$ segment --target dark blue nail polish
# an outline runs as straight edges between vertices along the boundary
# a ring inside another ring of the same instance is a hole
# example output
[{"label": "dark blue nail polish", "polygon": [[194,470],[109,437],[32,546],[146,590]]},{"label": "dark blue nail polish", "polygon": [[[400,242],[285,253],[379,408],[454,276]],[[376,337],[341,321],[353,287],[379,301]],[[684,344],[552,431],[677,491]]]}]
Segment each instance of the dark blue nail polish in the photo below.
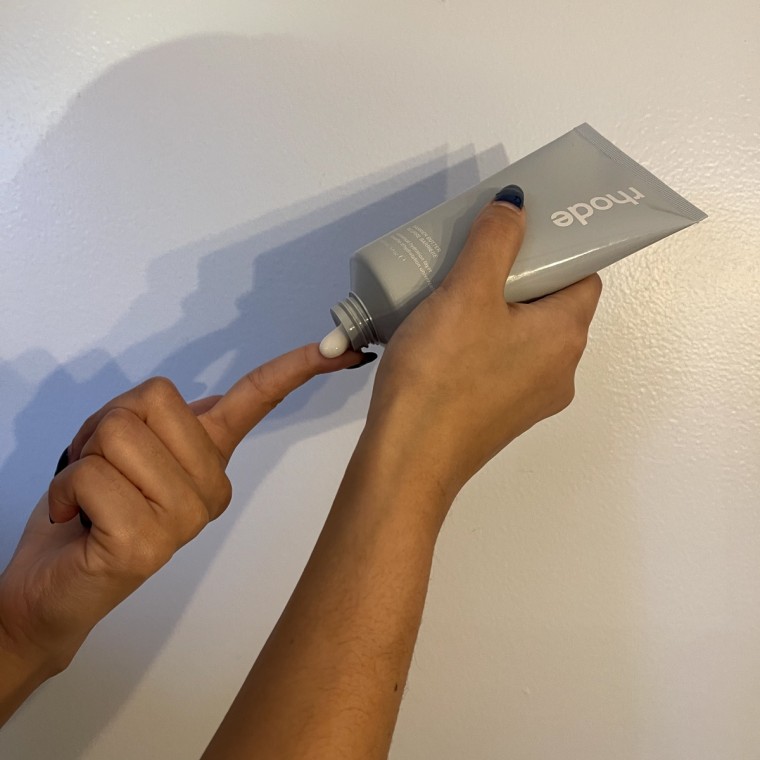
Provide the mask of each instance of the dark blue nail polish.
[{"label": "dark blue nail polish", "polygon": [[508,185],[498,192],[494,198],[494,202],[506,202],[513,205],[519,209],[523,209],[524,199],[524,192],[518,185]]},{"label": "dark blue nail polish", "polygon": [[362,360],[356,364],[349,367],[346,369],[352,369],[361,367],[372,362],[376,360],[378,355],[374,352],[362,352]]},{"label": "dark blue nail polish", "polygon": [[55,471],[54,476],[59,474],[63,469],[68,466],[69,462],[69,451],[67,446],[64,450],[59,459]]}]

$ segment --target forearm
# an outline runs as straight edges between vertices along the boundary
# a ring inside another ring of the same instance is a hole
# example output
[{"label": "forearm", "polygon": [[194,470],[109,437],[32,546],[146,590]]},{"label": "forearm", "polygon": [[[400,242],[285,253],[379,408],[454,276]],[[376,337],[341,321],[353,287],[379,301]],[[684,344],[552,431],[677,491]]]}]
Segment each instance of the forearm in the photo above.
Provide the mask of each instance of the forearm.
[{"label": "forearm", "polygon": [[19,653],[9,640],[4,630],[0,624],[0,727],[4,725],[25,700],[49,677],[53,674],[51,669],[37,662],[36,658],[25,656]]},{"label": "forearm", "polygon": [[365,430],[310,560],[288,604],[204,757],[208,760],[223,758],[383,758],[387,755],[423,609],[435,541],[453,495],[410,464],[410,454],[398,444],[404,437],[390,436],[387,431]]},{"label": "forearm", "polygon": [[[40,558],[35,545],[43,540],[45,533],[53,534],[48,517],[47,494],[44,494],[32,512],[18,547],[6,568],[0,574],[0,726],[4,725],[25,700],[43,683],[66,668],[84,639],[88,629],[80,629],[73,635],[65,628],[50,624],[49,610],[66,607],[47,580],[35,573]],[[31,623],[34,618],[45,623],[35,625]],[[64,532],[59,532],[58,537],[64,536]]]}]

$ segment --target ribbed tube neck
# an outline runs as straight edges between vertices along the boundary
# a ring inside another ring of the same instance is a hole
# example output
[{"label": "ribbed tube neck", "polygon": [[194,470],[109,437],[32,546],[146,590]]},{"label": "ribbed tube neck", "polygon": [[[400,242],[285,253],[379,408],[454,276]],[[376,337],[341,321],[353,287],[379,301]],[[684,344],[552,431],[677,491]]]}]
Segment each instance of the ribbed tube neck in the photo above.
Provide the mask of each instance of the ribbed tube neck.
[{"label": "ribbed tube neck", "polygon": [[373,326],[371,316],[362,302],[352,291],[347,298],[334,305],[331,310],[331,314],[336,325],[340,325],[346,333],[354,350],[358,350],[372,343],[380,343]]}]

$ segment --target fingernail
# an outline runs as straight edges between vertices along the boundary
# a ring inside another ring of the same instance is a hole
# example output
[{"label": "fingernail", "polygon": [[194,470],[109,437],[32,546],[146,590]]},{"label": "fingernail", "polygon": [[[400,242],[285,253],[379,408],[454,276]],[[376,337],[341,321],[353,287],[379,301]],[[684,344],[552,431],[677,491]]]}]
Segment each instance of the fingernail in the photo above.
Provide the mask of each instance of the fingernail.
[{"label": "fingernail", "polygon": [[69,451],[68,446],[64,450],[59,459],[55,471],[54,476],[59,474],[63,469],[68,466],[69,462]]},{"label": "fingernail", "polygon": [[494,203],[508,203],[514,206],[518,209],[522,209],[524,204],[524,192],[518,185],[508,185],[499,191],[494,198]]},{"label": "fingernail", "polygon": [[356,364],[348,367],[347,369],[352,369],[361,367],[372,362],[376,360],[378,355],[374,352],[362,352],[362,360]]}]

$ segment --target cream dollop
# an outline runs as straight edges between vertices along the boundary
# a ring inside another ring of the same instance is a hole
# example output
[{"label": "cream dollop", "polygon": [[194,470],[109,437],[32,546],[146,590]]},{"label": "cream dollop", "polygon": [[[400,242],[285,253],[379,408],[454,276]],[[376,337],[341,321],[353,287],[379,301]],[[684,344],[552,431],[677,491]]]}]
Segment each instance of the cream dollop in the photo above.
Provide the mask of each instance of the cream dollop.
[{"label": "cream dollop", "polygon": [[319,346],[319,350],[322,355],[327,358],[334,358],[339,356],[346,352],[350,345],[349,339],[342,327],[338,326],[324,337]]}]

